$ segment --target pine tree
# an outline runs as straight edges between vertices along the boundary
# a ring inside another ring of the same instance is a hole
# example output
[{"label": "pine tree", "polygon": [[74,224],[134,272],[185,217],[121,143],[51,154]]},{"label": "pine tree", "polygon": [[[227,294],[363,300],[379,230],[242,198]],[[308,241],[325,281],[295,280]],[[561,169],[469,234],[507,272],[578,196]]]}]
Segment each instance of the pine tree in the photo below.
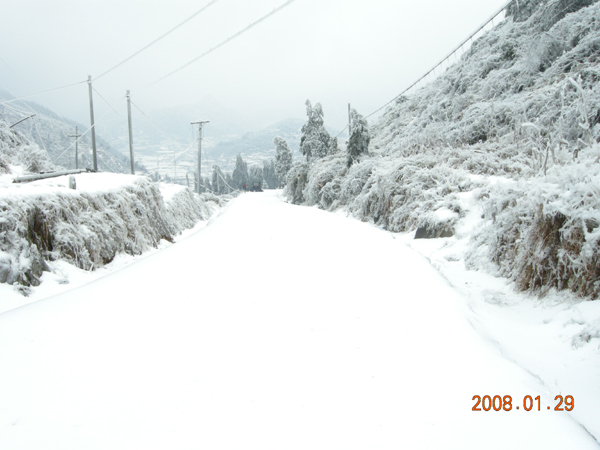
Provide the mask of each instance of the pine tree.
[{"label": "pine tree", "polygon": [[268,187],[270,189],[276,189],[279,185],[279,181],[276,175],[275,167],[275,163],[273,159],[269,161],[263,161],[263,180],[267,184],[263,185],[263,189]]},{"label": "pine tree", "polygon": [[226,186],[224,180],[223,172],[221,170],[218,165],[213,166],[212,181],[212,187],[213,191],[217,194],[224,194],[226,191]]},{"label": "pine tree", "polygon": [[330,153],[330,145],[331,137],[324,127],[324,112],[319,102],[313,108],[309,100],[306,101],[308,121],[302,128],[302,135],[300,145],[300,152],[307,157],[307,161],[321,158]]},{"label": "pine tree", "polygon": [[338,152],[339,150],[337,137],[333,137],[330,139],[329,148],[329,154],[334,154]]},{"label": "pine tree", "polygon": [[247,185],[249,180],[248,171],[247,165],[242,158],[241,154],[238,154],[236,158],[236,165],[232,175],[233,182],[232,187],[238,189],[243,189],[245,184]]},{"label": "pine tree", "polygon": [[286,181],[287,175],[292,166],[293,156],[291,151],[286,141],[279,137],[274,137],[274,143],[276,146],[276,152],[274,165],[275,167],[275,175],[281,184],[285,185]]},{"label": "pine tree", "polygon": [[228,193],[229,193],[233,192],[232,188],[234,188],[234,184],[232,176],[229,172],[225,176],[225,182],[227,183],[225,186],[225,192]]},{"label": "pine tree", "polygon": [[355,162],[357,162],[362,154],[367,153],[370,140],[370,133],[367,120],[361,115],[356,112],[353,108],[350,113],[351,123],[350,122],[351,129],[351,133],[348,145],[348,149],[347,166],[350,167]]},{"label": "pine tree", "polygon": [[262,189],[263,171],[262,167],[258,166],[251,166],[249,169],[249,184],[248,188],[252,190],[258,190]]},{"label": "pine tree", "polygon": [[210,192],[212,191],[212,187],[210,181],[210,177],[203,177],[203,183],[201,187],[202,188],[201,191],[204,192]]}]

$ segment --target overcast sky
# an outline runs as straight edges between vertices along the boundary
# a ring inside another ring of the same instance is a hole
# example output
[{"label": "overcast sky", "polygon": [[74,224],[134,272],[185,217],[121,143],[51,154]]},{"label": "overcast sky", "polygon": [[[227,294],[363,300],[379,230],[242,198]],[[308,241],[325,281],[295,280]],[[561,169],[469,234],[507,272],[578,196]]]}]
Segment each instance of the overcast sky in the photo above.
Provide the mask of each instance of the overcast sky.
[{"label": "overcast sky", "polygon": [[[341,130],[345,125],[348,102],[363,115],[367,115],[394,97],[437,62],[504,4],[501,0],[297,0],[241,36],[174,75],[149,87],[154,82],[213,47],[285,2],[281,0],[218,0],[204,12],[130,61],[95,82],[94,87],[111,103],[119,101],[130,88],[135,103],[148,112],[158,108],[199,102],[208,96],[251,117],[259,125],[290,117],[304,118],[306,98],[324,105],[326,125]],[[20,0],[3,3],[0,18],[0,89],[7,89],[17,97],[96,77],[143,47],[208,4],[208,0]],[[87,85],[81,85],[31,99],[83,123],[89,123]],[[106,105],[96,96],[97,118],[106,110]],[[125,114],[125,101],[114,106]],[[196,117],[189,120],[211,119]]]}]

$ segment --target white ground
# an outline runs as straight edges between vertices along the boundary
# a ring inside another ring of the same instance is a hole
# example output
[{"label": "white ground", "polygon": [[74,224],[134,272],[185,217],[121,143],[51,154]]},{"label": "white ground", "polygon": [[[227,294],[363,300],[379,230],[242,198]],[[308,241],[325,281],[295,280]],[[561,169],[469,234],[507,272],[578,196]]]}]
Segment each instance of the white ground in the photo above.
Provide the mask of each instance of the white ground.
[{"label": "white ground", "polygon": [[[558,305],[544,309],[513,293],[504,282],[477,272],[468,272],[440,246],[450,241],[416,242],[336,214],[284,204],[278,192],[242,195],[196,233],[108,275],[52,297],[0,314],[0,450],[56,449],[399,449],[599,449],[600,357],[596,338],[576,349],[570,344],[583,325],[566,330],[562,323],[580,307],[587,318],[599,312],[596,302]],[[512,411],[472,411],[474,395],[513,396]],[[572,413],[553,411],[556,395],[573,395],[576,405]],[[523,397],[541,395],[541,410],[523,411]],[[49,278],[46,286],[69,287]],[[406,246],[407,241],[420,251],[425,257]]]}]

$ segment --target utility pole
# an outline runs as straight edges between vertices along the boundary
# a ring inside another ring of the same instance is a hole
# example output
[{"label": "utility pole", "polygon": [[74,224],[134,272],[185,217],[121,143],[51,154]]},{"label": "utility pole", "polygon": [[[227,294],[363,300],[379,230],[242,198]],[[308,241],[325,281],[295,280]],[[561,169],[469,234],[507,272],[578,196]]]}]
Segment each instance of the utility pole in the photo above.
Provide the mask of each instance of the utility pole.
[{"label": "utility pole", "polygon": [[95,130],[94,113],[93,106],[92,83],[92,79],[90,74],[88,77],[89,96],[90,110],[91,133],[92,145],[93,169],[96,173],[97,169],[97,154],[96,145]]},{"label": "utility pole", "polygon": [[128,122],[129,139],[130,161],[130,170],[132,175],[135,174],[134,165],[133,141],[132,128],[131,104],[130,95],[130,90],[127,90],[126,94],[127,100]]},{"label": "utility pole", "polygon": [[349,140],[351,136],[351,106],[349,102],[348,107],[348,128]]},{"label": "utility pole", "polygon": [[192,125],[197,124],[198,126],[199,135],[198,148],[198,174],[197,193],[200,194],[201,192],[201,149],[202,135],[203,125],[207,123],[209,123],[209,121],[201,121],[197,122],[193,122],[191,123]]},{"label": "utility pole", "polygon": [[79,138],[83,135],[78,134],[78,126],[76,126],[76,130],[75,135],[71,135],[68,137],[73,137],[76,139],[75,144],[75,169],[79,169],[78,164],[78,142]]}]

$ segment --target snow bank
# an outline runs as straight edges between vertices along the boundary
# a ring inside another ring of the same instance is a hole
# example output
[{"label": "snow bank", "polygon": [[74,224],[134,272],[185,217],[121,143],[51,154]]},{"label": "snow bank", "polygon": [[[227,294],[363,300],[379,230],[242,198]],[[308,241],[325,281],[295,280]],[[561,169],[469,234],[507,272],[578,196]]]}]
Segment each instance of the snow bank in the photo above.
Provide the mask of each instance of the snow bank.
[{"label": "snow bank", "polygon": [[[219,197],[209,194],[195,195],[187,187],[152,183],[148,177],[109,173],[88,173],[44,179],[28,183],[12,183],[16,175],[57,170],[46,153],[22,135],[10,129],[6,123],[0,121],[0,283],[14,284],[17,290],[26,295],[30,294],[29,286],[39,286],[42,272],[51,270],[49,263],[60,260],[66,261],[81,269],[93,270],[110,262],[120,253],[138,255],[151,248],[157,248],[161,240],[171,241],[184,230],[193,227],[200,220],[206,220],[230,197]],[[76,190],[69,187],[71,178],[75,178]]]},{"label": "snow bank", "polygon": [[[182,186],[169,188],[169,201],[165,203],[160,187],[145,177],[103,173],[89,174],[85,173],[74,176],[78,187],[76,191],[68,188],[68,177],[61,177],[20,185],[0,183],[0,282],[25,286],[37,286],[43,270],[49,270],[47,262],[65,260],[81,269],[92,270],[111,262],[119,252],[137,255],[151,248],[156,248],[161,240],[173,241],[173,237],[185,229],[193,227],[199,220],[207,220],[217,207],[222,206],[224,200],[208,194],[198,196]],[[28,289],[19,288],[26,294]]]}]

